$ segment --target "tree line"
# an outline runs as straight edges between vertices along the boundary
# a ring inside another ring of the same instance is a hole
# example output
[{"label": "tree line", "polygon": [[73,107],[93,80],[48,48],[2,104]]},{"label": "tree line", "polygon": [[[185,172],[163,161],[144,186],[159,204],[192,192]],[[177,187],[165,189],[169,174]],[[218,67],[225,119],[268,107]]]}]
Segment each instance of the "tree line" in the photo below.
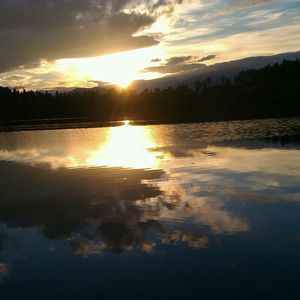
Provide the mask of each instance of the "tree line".
[{"label": "tree line", "polygon": [[225,77],[214,81],[209,77],[203,80],[196,80],[193,86],[185,85],[163,89],[145,90],[140,92],[130,89],[125,90],[109,89],[104,92],[96,89],[77,90],[52,94],[48,92],[19,90],[0,87],[0,122],[4,122],[49,119],[63,119],[72,118],[76,120],[83,118],[90,121],[110,121],[126,119],[137,120],[165,120],[210,121],[295,116],[300,116],[300,60],[288,61],[267,66],[258,70],[246,70],[241,72],[233,79]]}]

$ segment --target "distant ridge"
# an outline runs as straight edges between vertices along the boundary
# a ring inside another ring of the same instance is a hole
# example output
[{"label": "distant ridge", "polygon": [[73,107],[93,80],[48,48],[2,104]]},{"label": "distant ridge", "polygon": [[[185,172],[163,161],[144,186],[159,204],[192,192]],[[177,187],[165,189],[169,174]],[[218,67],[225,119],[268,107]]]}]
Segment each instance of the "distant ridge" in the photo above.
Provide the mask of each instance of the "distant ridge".
[{"label": "distant ridge", "polygon": [[151,90],[157,88],[166,88],[172,86],[186,85],[193,86],[195,81],[199,79],[205,79],[206,77],[210,77],[214,80],[219,79],[224,76],[232,79],[241,71],[249,69],[258,69],[270,64],[280,63],[284,60],[293,60],[300,59],[300,51],[295,52],[285,53],[269,56],[265,56],[249,57],[237,60],[227,62],[219,63],[192,71],[193,72],[185,72],[177,75],[173,75],[157,79],[151,80],[140,80],[133,82],[132,87],[139,91],[145,89]]},{"label": "distant ridge", "polygon": [[[186,85],[193,87],[195,81],[199,79],[203,80],[207,77],[211,77],[214,81],[224,76],[233,79],[241,71],[249,69],[258,69],[270,64],[280,63],[284,60],[293,60],[300,59],[300,51],[285,53],[269,56],[264,56],[250,57],[216,64],[204,67],[203,66],[197,70],[182,73],[151,80],[137,80],[132,83],[131,87],[139,92],[145,89],[153,90],[159,88],[175,87],[181,85]],[[103,93],[108,89],[115,87],[113,85],[103,84],[99,84],[99,86],[90,88],[78,87],[56,87],[56,88],[41,90],[54,94],[56,91],[61,92],[69,92],[80,93],[88,91],[93,91]]]}]

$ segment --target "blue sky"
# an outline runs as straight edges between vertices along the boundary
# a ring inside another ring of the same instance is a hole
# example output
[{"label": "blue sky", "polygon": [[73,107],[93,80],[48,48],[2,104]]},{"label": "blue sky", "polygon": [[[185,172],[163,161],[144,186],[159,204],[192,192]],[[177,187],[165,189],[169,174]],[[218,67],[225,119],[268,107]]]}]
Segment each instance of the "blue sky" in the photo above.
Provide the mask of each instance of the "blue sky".
[{"label": "blue sky", "polygon": [[[270,1],[265,3],[245,7],[236,5],[239,3],[244,3],[236,1],[235,5],[229,3],[233,1],[210,1],[209,5],[204,2],[204,7],[198,9],[195,8],[188,12],[184,17],[192,17],[194,18],[193,22],[186,22],[180,26],[186,31],[195,32],[194,36],[190,38],[180,40],[180,43],[196,43],[204,40],[226,37],[239,33],[262,31],[291,24],[299,24],[300,18],[300,1],[287,1]],[[214,30],[214,32],[197,36],[195,31],[199,28],[210,28]]]}]

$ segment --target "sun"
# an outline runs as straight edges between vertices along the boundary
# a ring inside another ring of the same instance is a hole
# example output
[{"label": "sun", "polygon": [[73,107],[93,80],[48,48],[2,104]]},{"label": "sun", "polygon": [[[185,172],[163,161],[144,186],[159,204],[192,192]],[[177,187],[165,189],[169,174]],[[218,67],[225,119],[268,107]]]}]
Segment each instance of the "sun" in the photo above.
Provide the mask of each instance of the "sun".
[{"label": "sun", "polygon": [[130,124],[130,120],[124,120],[123,123],[124,125],[122,126],[129,126]]},{"label": "sun", "polygon": [[129,77],[126,78],[124,78],[116,79],[112,82],[121,88],[125,88],[124,89],[130,86],[130,85],[134,79],[133,79]]}]

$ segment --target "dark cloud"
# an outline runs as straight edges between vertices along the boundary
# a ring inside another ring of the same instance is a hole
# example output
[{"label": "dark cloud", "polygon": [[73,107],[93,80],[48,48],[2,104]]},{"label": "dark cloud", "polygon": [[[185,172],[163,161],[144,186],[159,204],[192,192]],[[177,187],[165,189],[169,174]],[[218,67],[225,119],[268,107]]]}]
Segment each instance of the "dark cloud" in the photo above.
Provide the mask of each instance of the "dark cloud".
[{"label": "dark cloud", "polygon": [[167,62],[167,64],[174,65],[175,65],[191,61],[194,58],[191,56],[179,56],[177,57],[171,57]]},{"label": "dark cloud", "polygon": [[216,59],[216,55],[209,55],[204,57],[203,57],[198,60],[198,62],[202,62],[214,59],[215,57]]},{"label": "dark cloud", "polygon": [[[145,36],[133,36],[133,34],[155,22],[156,15],[160,12],[164,14],[164,10],[170,10],[175,1],[151,1],[117,0],[42,0],[1,0],[0,5],[0,72],[26,65],[36,65],[41,59],[50,60],[56,59],[94,56],[113,52],[149,46],[158,43],[153,37]],[[124,8],[144,3],[147,13],[142,14],[134,11],[124,12]]]},{"label": "dark cloud", "polygon": [[[75,254],[84,256],[97,255],[106,252],[120,253],[126,251],[130,251],[134,247],[148,253],[153,250],[159,237],[164,243],[172,244],[181,241],[195,248],[202,248],[207,246],[208,238],[198,231],[191,231],[186,228],[182,230],[173,228],[153,218],[159,215],[161,209],[173,210],[182,203],[179,195],[166,196],[157,186],[143,182],[160,179],[165,173],[161,170],[156,170],[113,168],[61,169],[54,170],[45,165],[31,166],[10,162],[0,161],[0,166],[3,171],[0,175],[0,221],[12,228],[27,228],[34,227],[38,228],[45,238],[66,241],[73,249]],[[157,198],[157,207],[148,212],[141,208],[141,204],[145,205],[149,198]],[[151,237],[146,234],[150,229],[157,234]],[[8,172],[14,176],[3,176]],[[0,246],[2,237],[0,231]]]},{"label": "dark cloud", "polygon": [[[149,72],[170,73],[178,73],[195,70],[196,69],[205,67],[205,65],[200,63],[202,61],[196,56],[180,56],[176,57],[172,57],[168,59],[165,63],[158,66],[155,66],[144,69],[145,72]],[[211,55],[210,57],[207,56],[205,60],[212,59]]]},{"label": "dark cloud", "polygon": [[162,60],[159,58],[154,58],[156,59],[152,59],[151,62],[160,62]]},{"label": "dark cloud", "polygon": [[111,222],[116,223],[138,222],[142,216],[142,212],[134,205],[135,201],[159,196],[163,193],[153,185],[141,183],[145,180],[157,179],[164,174],[161,170],[130,170],[122,168],[110,168],[64,169],[53,170],[46,165],[31,166],[10,162],[1,161],[0,165],[3,172],[9,171],[15,176],[1,176],[1,183],[0,202],[1,206],[0,221],[11,227],[41,227],[45,237],[56,239],[70,237],[73,232],[83,230],[92,219],[107,223]]}]

